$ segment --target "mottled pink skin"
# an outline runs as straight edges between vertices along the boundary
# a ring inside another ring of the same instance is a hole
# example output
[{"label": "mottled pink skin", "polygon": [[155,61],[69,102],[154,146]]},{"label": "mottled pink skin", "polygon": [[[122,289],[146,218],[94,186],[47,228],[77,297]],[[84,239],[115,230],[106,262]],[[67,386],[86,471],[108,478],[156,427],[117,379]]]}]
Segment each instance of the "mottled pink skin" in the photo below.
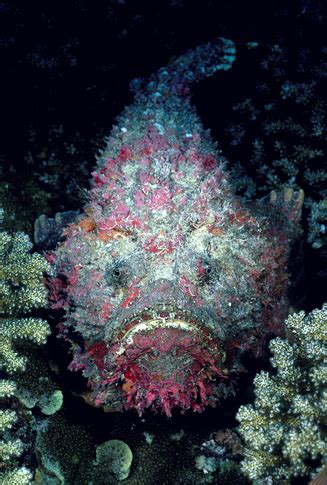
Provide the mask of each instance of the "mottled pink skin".
[{"label": "mottled pink skin", "polygon": [[[65,308],[65,319],[60,325],[60,335],[72,343],[73,360],[69,368],[82,371],[88,380],[94,404],[116,410],[135,408],[140,415],[147,408],[163,411],[169,417],[173,409],[201,411],[208,405],[214,405],[232,384],[230,376],[240,370],[239,354],[246,349],[260,354],[267,334],[282,332],[282,323],[287,313],[287,261],[290,241],[299,209],[299,205],[289,199],[284,209],[279,197],[269,209],[269,203],[246,209],[235,195],[225,172],[224,162],[199,121],[187,98],[181,99],[183,81],[168,83],[160,70],[158,77],[147,85],[146,92],[137,94],[135,104],[126,109],[113,132],[92,176],[93,184],[83,215],[66,229],[66,239],[49,258],[53,261],[57,275],[50,283],[50,298],[53,308]],[[82,336],[84,344],[77,343],[76,331]],[[267,216],[272,207],[275,213],[271,219]],[[284,211],[290,211],[290,218],[285,217]]]}]

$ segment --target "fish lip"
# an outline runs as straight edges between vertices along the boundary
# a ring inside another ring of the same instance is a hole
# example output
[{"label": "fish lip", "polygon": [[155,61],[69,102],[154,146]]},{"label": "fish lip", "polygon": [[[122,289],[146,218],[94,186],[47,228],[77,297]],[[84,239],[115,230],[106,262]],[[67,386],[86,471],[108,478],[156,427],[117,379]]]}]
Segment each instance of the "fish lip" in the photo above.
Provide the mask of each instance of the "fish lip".
[{"label": "fish lip", "polygon": [[178,328],[202,334],[207,338],[213,338],[211,330],[200,317],[199,318],[192,313],[173,305],[162,305],[154,307],[145,307],[141,312],[134,314],[125,320],[117,338],[121,343],[128,344],[132,343],[134,335],[141,331],[149,331],[161,327]]}]

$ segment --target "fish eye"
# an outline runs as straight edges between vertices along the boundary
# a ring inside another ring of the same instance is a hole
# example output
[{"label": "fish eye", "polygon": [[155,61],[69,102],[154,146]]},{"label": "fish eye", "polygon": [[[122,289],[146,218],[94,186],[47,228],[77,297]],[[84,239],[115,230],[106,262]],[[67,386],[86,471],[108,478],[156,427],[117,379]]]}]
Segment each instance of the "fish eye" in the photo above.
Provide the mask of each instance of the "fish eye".
[{"label": "fish eye", "polygon": [[198,268],[198,274],[200,282],[200,283],[204,284],[208,284],[210,281],[213,271],[213,262],[206,258],[204,258],[199,261]]},{"label": "fish eye", "polygon": [[206,259],[205,259],[203,260],[202,261],[202,266],[203,270],[206,274],[210,274],[211,273],[213,268],[212,266],[212,262]]},{"label": "fish eye", "polygon": [[110,286],[117,288],[123,286],[127,283],[129,271],[128,270],[127,264],[121,261],[117,261],[107,265],[104,276],[106,283]]}]

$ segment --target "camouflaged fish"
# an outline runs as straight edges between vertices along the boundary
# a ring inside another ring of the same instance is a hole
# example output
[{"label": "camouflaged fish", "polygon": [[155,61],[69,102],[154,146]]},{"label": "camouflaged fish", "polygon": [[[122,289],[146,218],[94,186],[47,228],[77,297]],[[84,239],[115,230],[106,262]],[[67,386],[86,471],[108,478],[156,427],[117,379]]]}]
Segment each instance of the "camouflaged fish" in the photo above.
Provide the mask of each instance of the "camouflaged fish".
[{"label": "camouflaged fish", "polygon": [[[230,40],[220,39],[215,43],[203,45],[174,60],[145,82],[134,81],[135,101],[120,116],[92,174],[93,182],[84,211],[64,230],[64,240],[47,256],[53,265],[55,274],[49,282],[51,307],[65,309],[65,316],[59,327],[60,336],[70,342],[73,358],[69,369],[83,372],[90,389],[88,401],[110,410],[135,409],[141,415],[145,409],[159,410],[170,416],[173,409],[201,411],[208,405],[214,406],[231,389],[234,378],[241,368],[239,355],[243,351],[260,352],[268,335],[282,333],[282,323],[288,312],[288,275],[287,264],[292,240],[296,237],[304,193],[285,190],[283,194],[273,193],[267,199],[248,207],[234,194],[232,181],[228,179],[224,160],[190,104],[190,84],[221,70],[229,70],[235,58],[235,46]],[[40,238],[40,227],[54,224],[49,219],[37,222],[36,232]]]}]

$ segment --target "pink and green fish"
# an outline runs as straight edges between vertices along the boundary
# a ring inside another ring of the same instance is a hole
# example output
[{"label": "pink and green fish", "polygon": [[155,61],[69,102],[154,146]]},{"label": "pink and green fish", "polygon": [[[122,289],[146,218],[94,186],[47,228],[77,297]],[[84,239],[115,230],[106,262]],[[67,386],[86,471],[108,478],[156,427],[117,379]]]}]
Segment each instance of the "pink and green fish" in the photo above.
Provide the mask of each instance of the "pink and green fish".
[{"label": "pink and green fish", "polygon": [[141,415],[147,409],[162,411],[170,417],[173,409],[202,411],[208,406],[214,406],[233,389],[235,378],[241,369],[240,354],[247,351],[259,356],[269,336],[283,333],[283,322],[288,313],[288,262],[292,241],[298,236],[303,193],[286,190],[282,193],[272,193],[264,200],[247,205],[234,193],[233,182],[228,175],[225,161],[191,105],[190,88],[193,83],[220,71],[230,70],[235,58],[235,45],[227,39],[218,39],[215,43],[203,45],[174,60],[146,81],[134,81],[135,100],[120,116],[92,173],[93,181],[83,213],[65,228],[63,241],[46,255],[54,266],[54,274],[48,284],[52,307],[66,310],[58,333],[71,344],[72,358],[70,369],[82,372],[89,384],[88,402],[111,410],[134,409]]}]

